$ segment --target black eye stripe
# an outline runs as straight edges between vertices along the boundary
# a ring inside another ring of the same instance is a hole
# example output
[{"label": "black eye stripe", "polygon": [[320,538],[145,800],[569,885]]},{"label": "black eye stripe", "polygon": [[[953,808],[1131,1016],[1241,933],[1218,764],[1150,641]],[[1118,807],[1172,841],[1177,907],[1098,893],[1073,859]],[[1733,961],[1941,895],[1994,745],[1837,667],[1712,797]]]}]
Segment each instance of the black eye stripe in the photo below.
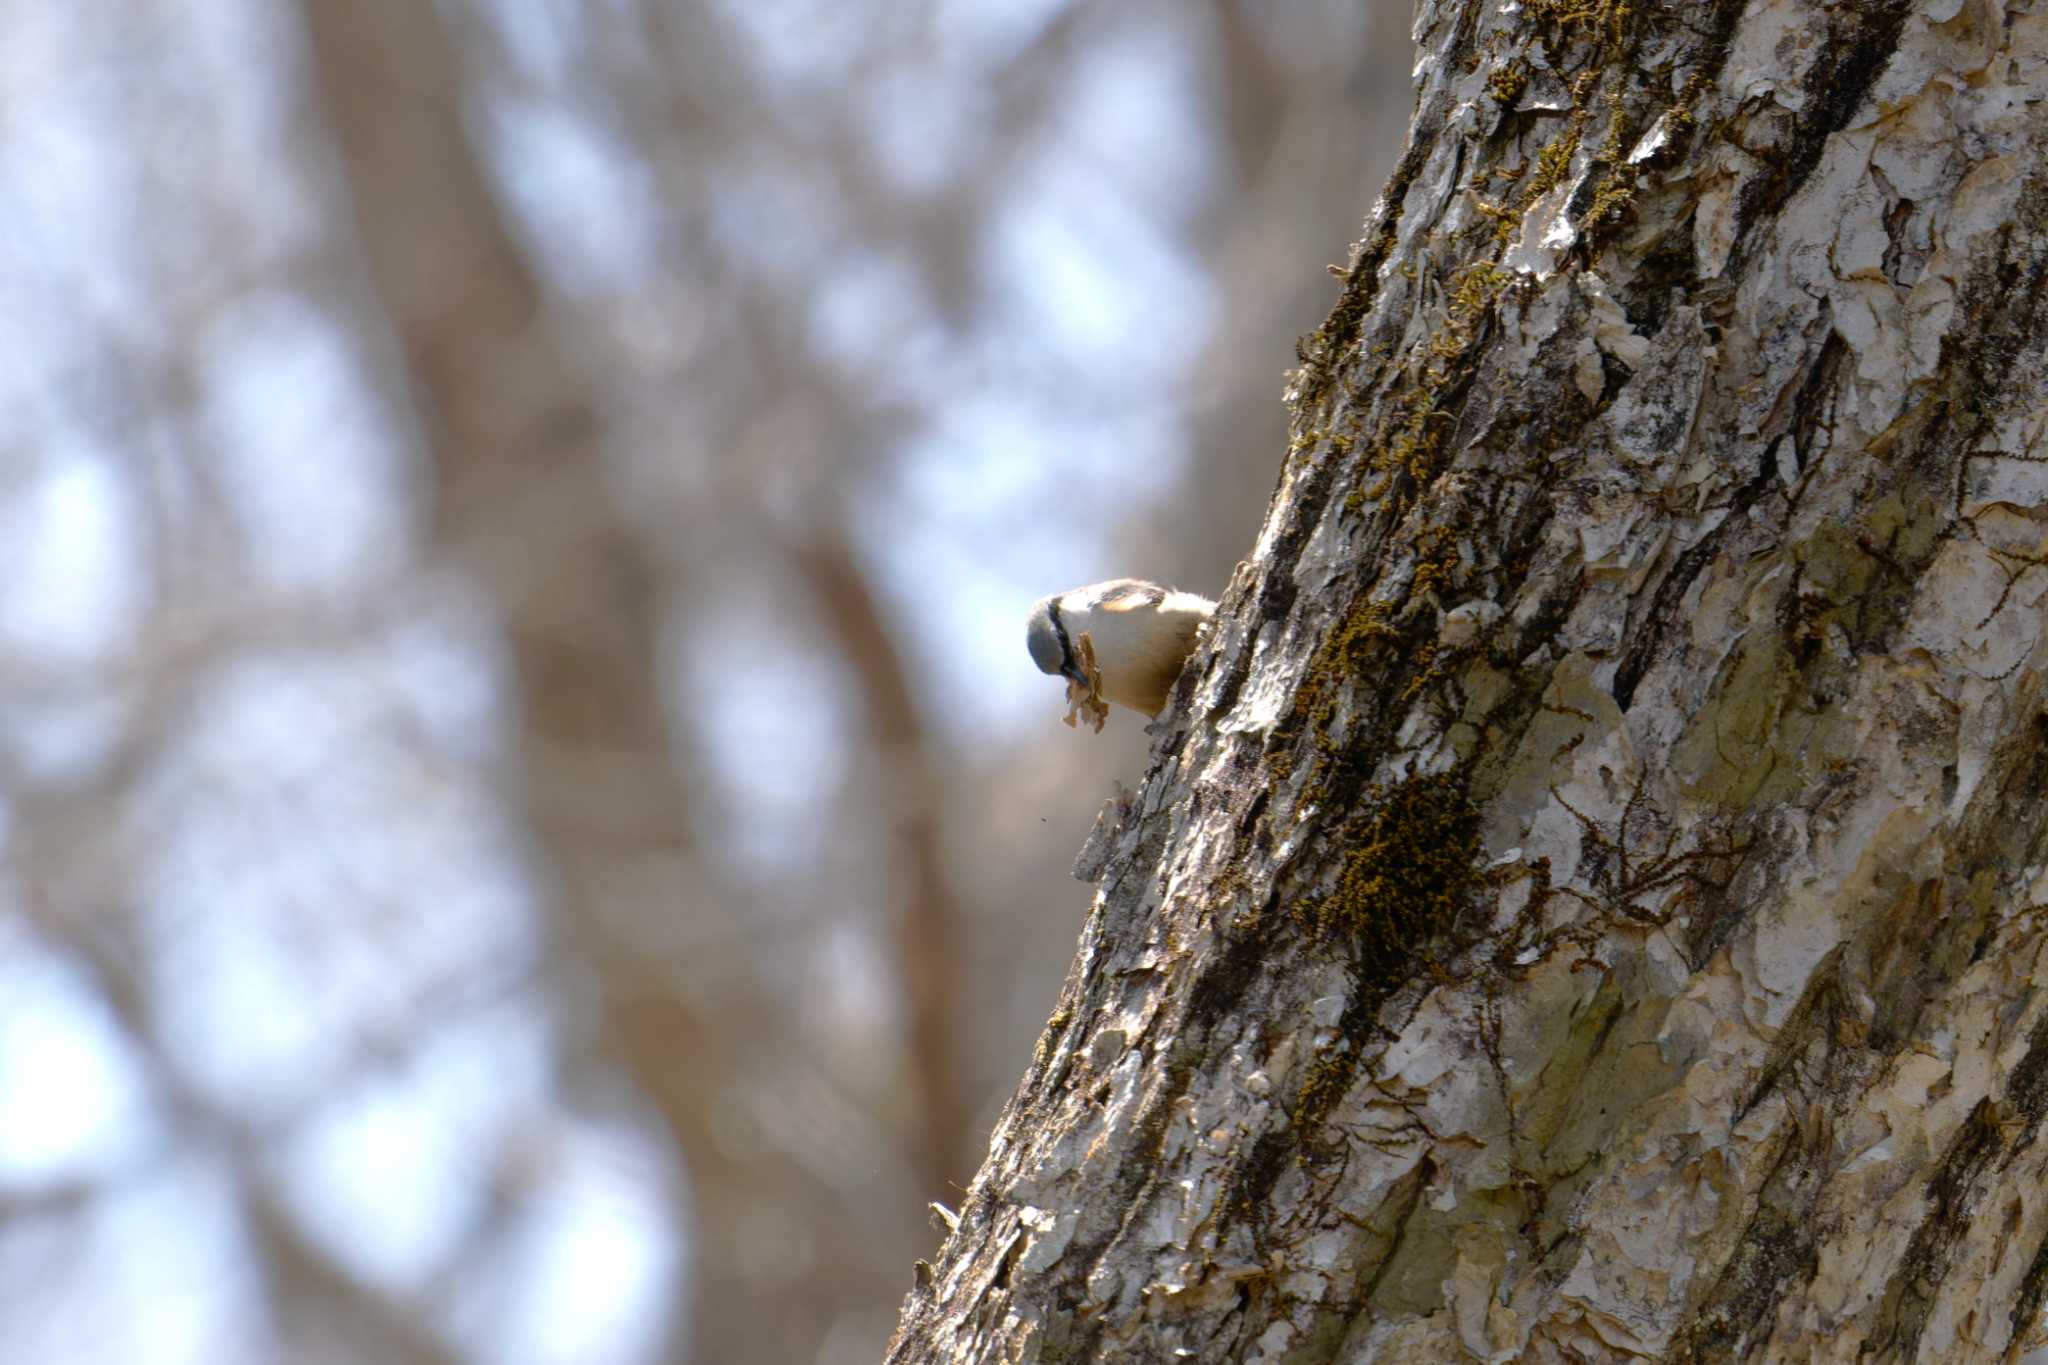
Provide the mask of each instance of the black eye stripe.
[{"label": "black eye stripe", "polygon": [[1048,603],[1047,612],[1056,640],[1060,648],[1063,663],[1070,663],[1074,657],[1070,639],[1062,619],[1057,601]]}]

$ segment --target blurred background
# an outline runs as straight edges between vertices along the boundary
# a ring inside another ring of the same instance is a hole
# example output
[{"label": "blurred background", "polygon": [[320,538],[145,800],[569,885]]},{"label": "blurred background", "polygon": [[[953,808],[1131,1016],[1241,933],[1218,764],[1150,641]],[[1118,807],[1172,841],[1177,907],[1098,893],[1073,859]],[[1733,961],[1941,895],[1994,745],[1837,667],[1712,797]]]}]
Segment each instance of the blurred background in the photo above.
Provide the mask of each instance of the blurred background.
[{"label": "blurred background", "polygon": [[1280,387],[1395,154],[1408,109],[1408,5],[1347,0],[441,0],[0,0],[0,1106],[0,1362],[191,1362],[868,1362],[878,1358],[916,1259],[940,1242],[926,1204],[955,1203],[1054,1003],[1090,894],[1067,870],[1113,780],[1138,781],[1148,740],[1124,711],[1099,736],[1061,726],[1061,685],[1030,667],[1021,621],[1040,594],[1127,572],[1215,595],[1250,548],[1286,442]]}]

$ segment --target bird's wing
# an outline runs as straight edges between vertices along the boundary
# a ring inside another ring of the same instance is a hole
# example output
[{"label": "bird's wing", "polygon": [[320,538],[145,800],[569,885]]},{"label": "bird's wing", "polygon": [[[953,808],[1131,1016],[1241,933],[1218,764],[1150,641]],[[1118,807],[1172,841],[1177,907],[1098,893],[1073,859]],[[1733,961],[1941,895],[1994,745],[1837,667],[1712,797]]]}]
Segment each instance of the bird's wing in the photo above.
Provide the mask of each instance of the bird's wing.
[{"label": "bird's wing", "polygon": [[1166,596],[1165,590],[1156,585],[1137,581],[1127,581],[1108,589],[1097,604],[1100,611],[1123,612],[1153,608],[1161,604]]}]

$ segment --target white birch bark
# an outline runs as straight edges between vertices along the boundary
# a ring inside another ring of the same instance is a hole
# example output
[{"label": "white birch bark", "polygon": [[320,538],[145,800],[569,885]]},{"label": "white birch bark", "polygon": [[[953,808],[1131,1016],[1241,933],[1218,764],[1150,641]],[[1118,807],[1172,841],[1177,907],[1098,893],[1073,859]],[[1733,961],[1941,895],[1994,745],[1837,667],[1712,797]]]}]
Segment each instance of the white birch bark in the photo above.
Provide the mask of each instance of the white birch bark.
[{"label": "white birch bark", "polygon": [[2048,647],[2048,6],[2016,0],[1692,2],[1423,0],[1412,140],[1290,391],[1296,431],[1266,525],[1186,676],[1136,801],[1105,816],[1098,896],[1058,1007],[947,1240],[906,1301],[890,1361],[2011,1360],[2046,1351],[2048,1112]]}]

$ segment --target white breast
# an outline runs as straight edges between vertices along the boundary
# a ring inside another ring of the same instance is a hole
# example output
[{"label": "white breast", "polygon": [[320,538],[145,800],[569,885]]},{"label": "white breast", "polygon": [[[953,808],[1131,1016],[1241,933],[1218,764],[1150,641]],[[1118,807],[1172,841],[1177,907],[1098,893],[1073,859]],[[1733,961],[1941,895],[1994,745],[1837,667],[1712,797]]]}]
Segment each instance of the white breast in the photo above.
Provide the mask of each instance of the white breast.
[{"label": "white breast", "polygon": [[1125,599],[1102,605],[1063,607],[1063,615],[1070,637],[1088,633],[1102,677],[1102,695],[1109,701],[1155,716],[1164,706],[1171,689],[1197,641],[1197,634],[1213,613],[1214,604],[1192,594],[1170,593],[1158,604],[1144,604]]}]

